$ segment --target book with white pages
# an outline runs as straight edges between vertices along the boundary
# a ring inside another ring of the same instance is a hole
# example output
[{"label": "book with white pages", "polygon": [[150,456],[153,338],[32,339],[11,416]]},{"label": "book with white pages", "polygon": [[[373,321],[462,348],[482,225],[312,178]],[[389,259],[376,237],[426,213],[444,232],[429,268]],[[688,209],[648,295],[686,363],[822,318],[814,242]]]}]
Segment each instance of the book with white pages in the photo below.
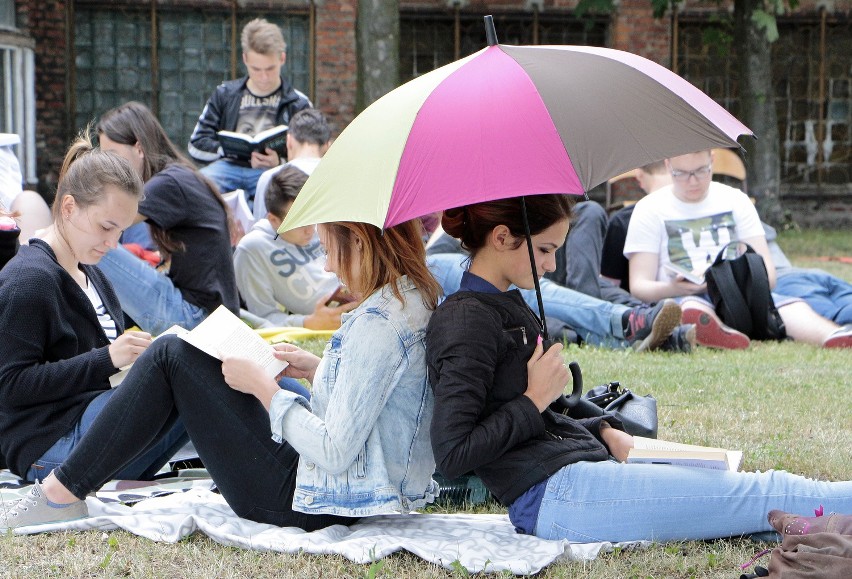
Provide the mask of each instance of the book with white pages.
[{"label": "book with white pages", "polygon": [[274,348],[237,316],[224,306],[221,305],[191,331],[179,334],[179,337],[209,355],[220,360],[224,355],[249,359],[260,365],[269,377],[274,378],[289,364],[274,357]]},{"label": "book with white pages", "polygon": [[221,195],[230,208],[233,216],[241,224],[244,233],[248,233],[255,222],[252,210],[249,206],[245,196],[245,191],[241,188]]},{"label": "book with white pages", "polygon": [[629,463],[677,465],[730,471],[735,472],[739,470],[743,455],[742,451],[696,445],[691,445],[656,439],[634,436],[634,447],[629,451],[627,461]]},{"label": "book with white pages", "polygon": [[674,262],[666,262],[662,266],[674,276],[680,276],[694,284],[701,285],[705,283],[705,275],[706,270],[712,264],[708,263],[704,269],[689,270]]},{"label": "book with white pages", "polygon": [[[245,358],[258,363],[269,377],[274,378],[289,364],[274,357],[274,348],[237,316],[222,304],[191,331],[176,325],[163,332],[156,339],[163,335],[174,334],[205,353],[221,361],[223,355]],[[132,365],[128,365],[109,378],[111,386],[115,387],[123,381]]]}]

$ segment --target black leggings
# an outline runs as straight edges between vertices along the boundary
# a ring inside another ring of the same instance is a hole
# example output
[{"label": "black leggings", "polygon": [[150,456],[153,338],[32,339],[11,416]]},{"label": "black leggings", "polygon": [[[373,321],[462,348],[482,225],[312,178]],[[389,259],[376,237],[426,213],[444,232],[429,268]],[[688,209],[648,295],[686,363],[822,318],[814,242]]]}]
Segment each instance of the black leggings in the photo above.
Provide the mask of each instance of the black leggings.
[{"label": "black leggings", "polygon": [[165,336],[156,340],[138,360],[82,440],[72,453],[54,473],[58,480],[77,497],[82,498],[101,486],[152,442],[165,434],[180,416],[199,455],[226,501],[238,516],[258,522],[297,527],[309,531],[337,524],[350,524],[358,519],[328,515],[310,515],[294,511],[292,505],[299,454],[287,443],[279,444],[272,439],[268,413],[255,397],[231,389],[223,379],[220,362],[174,336]]}]

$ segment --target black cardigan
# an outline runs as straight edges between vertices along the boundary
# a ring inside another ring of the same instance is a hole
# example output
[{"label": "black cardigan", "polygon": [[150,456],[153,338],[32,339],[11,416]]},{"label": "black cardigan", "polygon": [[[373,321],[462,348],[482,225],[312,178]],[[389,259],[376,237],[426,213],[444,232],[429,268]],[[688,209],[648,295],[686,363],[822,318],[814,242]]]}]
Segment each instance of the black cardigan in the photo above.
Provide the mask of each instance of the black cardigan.
[{"label": "black cardigan", "polygon": [[[109,376],[116,372],[109,355],[109,342],[84,291],[59,264],[50,246],[34,238],[28,246],[22,246],[17,254],[0,272],[0,450],[13,473],[21,476],[59,439],[70,431],[91,400],[110,387]],[[109,282],[96,266],[80,265],[81,269],[97,289],[107,310],[115,322],[119,335],[123,332],[123,317],[119,302]]]},{"label": "black cardigan", "polygon": [[[502,504],[509,505],[519,496],[566,465],[581,461],[604,461],[610,454],[600,438],[600,418],[575,420],[547,409],[541,414],[529,398],[523,395],[527,387],[527,362],[535,347],[541,326],[517,290],[496,294],[462,291],[448,297],[432,315],[427,331],[427,360],[429,379],[435,395],[435,408],[431,429],[432,444],[438,471],[449,479],[473,470]],[[622,430],[620,421],[607,418],[612,426]]]}]

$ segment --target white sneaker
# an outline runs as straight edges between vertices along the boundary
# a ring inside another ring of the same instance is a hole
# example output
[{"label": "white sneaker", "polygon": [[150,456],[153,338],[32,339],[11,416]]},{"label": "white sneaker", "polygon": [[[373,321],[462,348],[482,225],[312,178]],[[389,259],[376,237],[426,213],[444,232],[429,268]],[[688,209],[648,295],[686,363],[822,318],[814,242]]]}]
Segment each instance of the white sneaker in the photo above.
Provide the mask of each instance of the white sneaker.
[{"label": "white sneaker", "polygon": [[0,530],[6,530],[21,527],[71,521],[88,517],[88,511],[85,501],[78,501],[65,505],[51,504],[43,493],[38,481],[35,481],[27,496],[21,499],[12,507],[6,510],[0,517]]}]

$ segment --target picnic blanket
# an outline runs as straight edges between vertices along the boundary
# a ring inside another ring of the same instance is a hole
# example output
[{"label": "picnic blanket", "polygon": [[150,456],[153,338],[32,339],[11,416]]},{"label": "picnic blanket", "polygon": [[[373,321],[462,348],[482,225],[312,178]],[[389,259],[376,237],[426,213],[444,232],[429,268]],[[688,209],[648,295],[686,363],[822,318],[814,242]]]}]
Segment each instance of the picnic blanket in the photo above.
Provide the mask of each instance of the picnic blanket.
[{"label": "picnic blanket", "polygon": [[[135,481],[112,481],[87,501],[90,517],[76,521],[15,530],[19,534],[71,530],[124,530],[154,541],[174,543],[197,531],[224,545],[260,550],[292,553],[339,554],[354,562],[366,564],[404,549],[432,563],[451,569],[462,566],[469,572],[510,572],[516,574],[534,574],[558,559],[588,560],[615,547],[632,548],[643,544],[573,543],[566,541],[550,541],[516,533],[506,514],[429,514],[395,515],[365,518],[350,527],[339,525],[308,533],[297,528],[285,528],[253,522],[237,517],[219,494],[212,491],[212,480],[189,476],[182,479],[170,479],[146,485]],[[13,496],[25,493],[26,487],[8,488],[16,483],[0,478],[0,494],[7,505]],[[132,507],[124,501],[135,502]]]}]

